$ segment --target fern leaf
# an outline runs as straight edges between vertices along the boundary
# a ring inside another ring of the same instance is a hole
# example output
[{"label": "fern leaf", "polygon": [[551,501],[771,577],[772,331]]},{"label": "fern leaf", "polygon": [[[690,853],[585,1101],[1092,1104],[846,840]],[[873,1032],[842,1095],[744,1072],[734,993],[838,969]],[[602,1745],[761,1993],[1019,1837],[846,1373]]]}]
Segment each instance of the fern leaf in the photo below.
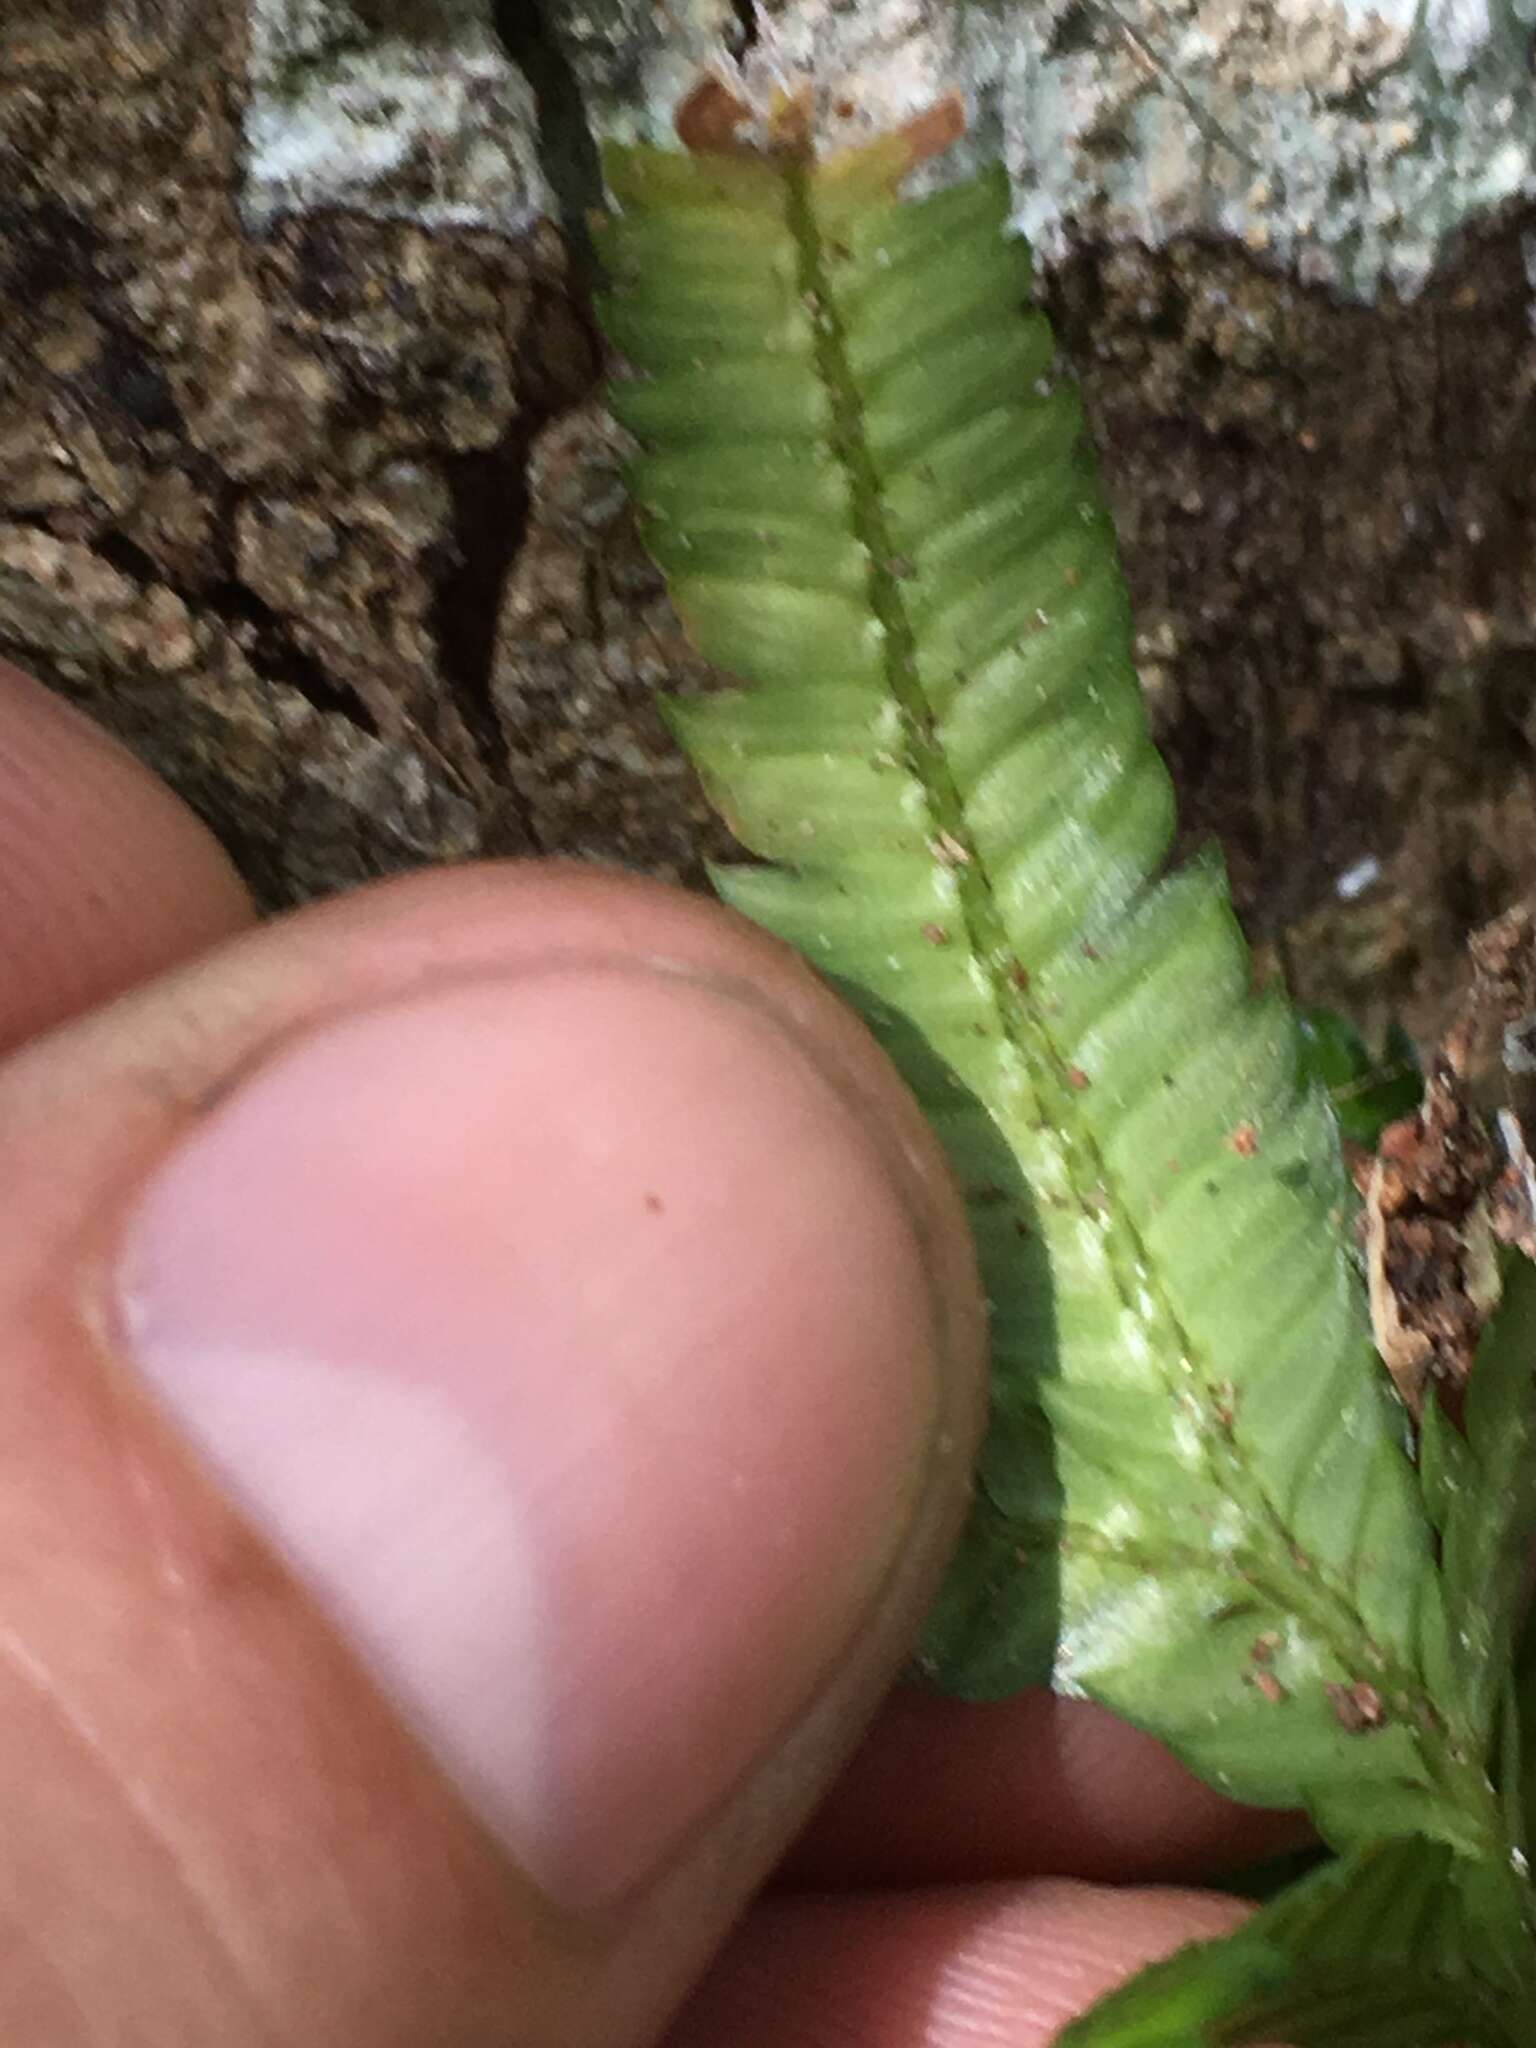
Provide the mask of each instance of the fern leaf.
[{"label": "fern leaf", "polygon": [[1369,1839],[1391,1823],[1473,1847],[1484,1823],[1475,1769],[1454,1755],[1423,1685],[1424,1642],[1445,1636],[1426,1521],[1339,1222],[1347,1199],[1330,1108],[1303,1074],[1294,1020],[1282,1000],[1252,994],[1250,964],[1214,860],[1162,875],[1175,817],[1169,779],[1145,729],[1112,530],[1043,316],[1027,311],[1028,253],[1003,235],[1008,196],[1001,172],[904,204],[889,150],[827,163],[612,149],[607,171],[621,209],[601,234],[615,289],[603,317],[640,374],[614,388],[613,408],[643,443],[631,477],[645,535],[697,647],[751,687],[671,707],[674,724],[722,815],[760,863],[721,871],[719,892],[833,975],[895,1056],[946,1144],[967,1196],[992,1306],[994,1412],[969,1533],[925,1642],[926,1665],[952,1690],[990,1697],[1047,1675],[1154,1730],[1215,1782],[1254,1802],[1310,1801],[1339,1840]]},{"label": "fern leaf", "polygon": [[1531,2037],[1529,1955],[1518,1956],[1514,1976],[1487,1973],[1486,1898],[1465,1891],[1467,1872],[1442,1845],[1406,1837],[1325,1866],[1297,1882],[1235,1933],[1221,1940],[1188,1946],[1143,1973],[1064,2030],[1059,2048],[1232,2048],[1284,2040],[1298,2048],[1514,2048]]}]

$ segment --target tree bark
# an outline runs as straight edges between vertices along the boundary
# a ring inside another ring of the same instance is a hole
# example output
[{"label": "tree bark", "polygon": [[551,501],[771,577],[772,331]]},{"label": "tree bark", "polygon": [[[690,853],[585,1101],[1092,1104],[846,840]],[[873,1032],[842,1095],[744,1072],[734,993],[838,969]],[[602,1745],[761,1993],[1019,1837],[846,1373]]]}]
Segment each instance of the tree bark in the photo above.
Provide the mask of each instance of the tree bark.
[{"label": "tree bark", "polygon": [[[462,68],[466,108],[514,72],[529,85],[546,217],[510,209],[500,227],[430,203],[448,146],[439,136],[395,161],[387,195],[366,184],[241,208],[252,153],[248,0],[10,0],[0,39],[0,650],[91,709],[189,797],[273,907],[412,864],[485,854],[558,853],[617,860],[696,882],[702,856],[727,849],[656,714],[659,691],[705,686],[629,524],[617,437],[603,415],[580,207],[594,170],[582,92],[630,90],[614,43],[597,64],[515,0],[483,17],[503,53]],[[1284,956],[1301,994],[1432,1031],[1454,985],[1462,933],[1536,881],[1536,360],[1528,269],[1536,209],[1515,202],[1463,231],[1416,298],[1349,301],[1240,241],[1174,233],[1156,249],[1088,235],[1047,267],[1042,292],[1086,390],[1139,614],[1138,652],[1153,718],[1179,782],[1188,839],[1218,834],[1256,938]],[[352,0],[352,19],[387,18],[394,40],[425,37],[465,0]]]}]

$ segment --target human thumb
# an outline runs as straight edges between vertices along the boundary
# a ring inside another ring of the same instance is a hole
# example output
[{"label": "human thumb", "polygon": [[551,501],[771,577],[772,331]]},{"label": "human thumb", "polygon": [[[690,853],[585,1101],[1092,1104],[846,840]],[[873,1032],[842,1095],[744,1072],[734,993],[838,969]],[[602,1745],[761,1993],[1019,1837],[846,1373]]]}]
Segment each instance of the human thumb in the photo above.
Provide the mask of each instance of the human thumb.
[{"label": "human thumb", "polygon": [[22,1050],[0,1072],[0,1354],[6,1358],[0,1481],[0,1939],[18,1960],[0,1979],[0,2036],[18,2041],[251,2042],[621,2044],[650,2040],[850,1748],[904,1655],[958,1525],[979,1418],[980,1312],[964,1229],[934,1144],[879,1053],[809,972],[724,914],[649,884],[568,868],[465,871],[388,885],[269,926]]}]

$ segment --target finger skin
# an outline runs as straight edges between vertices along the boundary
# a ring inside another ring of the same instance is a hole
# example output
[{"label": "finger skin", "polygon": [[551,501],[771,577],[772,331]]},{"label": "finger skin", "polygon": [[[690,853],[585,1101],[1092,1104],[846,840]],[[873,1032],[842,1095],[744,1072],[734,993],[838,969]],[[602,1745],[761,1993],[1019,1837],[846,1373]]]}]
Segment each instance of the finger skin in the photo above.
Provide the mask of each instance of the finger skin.
[{"label": "finger skin", "polygon": [[1027,1883],[840,1897],[811,1896],[773,1900],[759,1907],[726,1948],[667,2037],[667,2048],[785,2048],[814,2041],[815,2048],[1047,2048],[1064,2024],[1140,1968],[1190,1941],[1216,1938],[1239,1926],[1249,1910],[1236,1901],[1196,1892],[1108,1890],[1060,1879]]},{"label": "finger skin", "polygon": [[0,1052],[190,956],[252,922],[253,906],[231,863],[199,820],[133,757],[59,698],[0,659]]},{"label": "finger skin", "polygon": [[[244,936],[137,995],[32,1042],[0,1070],[0,1211],[0,1339],[8,1358],[0,1478],[0,1948],[15,1961],[0,1978],[0,2038],[57,2042],[401,2044],[503,2042],[617,2047],[653,2034],[855,1741],[900,1663],[954,1537],[980,1415],[981,1314],[963,1221],[936,1145],[882,1056],[814,975],[771,941],[718,910],[647,883],[573,869],[467,870],[381,886]],[[587,954],[661,959],[761,990],[867,1107],[926,1226],[953,1322],[954,1410],[940,1467],[864,1635],[775,1760],[653,1891],[598,1923],[565,1921],[533,1895],[446,1786],[341,1644],[155,1411],[121,1354],[103,1294],[124,1206],[169,1146],[254,1065],[315,1022],[460,977]]]},{"label": "finger skin", "polygon": [[913,1686],[900,1686],[788,1859],[787,1880],[809,1886],[914,1885],[1051,1875],[1117,1882],[1192,1882],[1255,1864],[1312,1838],[1304,1815],[1240,1807],[1192,1776],[1163,1746],[1090,1702],[1056,1697],[1038,1688],[997,1704],[970,1706]]}]

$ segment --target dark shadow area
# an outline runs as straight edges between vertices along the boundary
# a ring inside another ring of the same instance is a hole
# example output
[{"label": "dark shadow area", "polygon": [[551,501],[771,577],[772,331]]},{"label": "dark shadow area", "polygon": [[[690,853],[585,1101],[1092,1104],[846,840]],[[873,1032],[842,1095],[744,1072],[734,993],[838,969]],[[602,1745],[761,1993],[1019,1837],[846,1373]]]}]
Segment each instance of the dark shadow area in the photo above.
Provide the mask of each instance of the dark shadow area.
[{"label": "dark shadow area", "polygon": [[1054,1665],[1061,1620],[1060,1533],[1063,1499],[1051,1428],[1040,1404],[1042,1383],[1056,1371],[1052,1276],[1033,1194],[1012,1152],[980,1100],[905,1015],[842,976],[828,976],[833,988],[865,1019],[944,1138],[962,1121],[968,1135],[963,1149],[946,1142],[966,1199],[989,1305],[1023,1291],[1047,1307],[1037,1353],[1024,1360],[1002,1345],[993,1356],[991,1411],[966,1538],[920,1646],[920,1669],[945,1671],[944,1690],[972,1700],[1000,1699],[1049,1676]]},{"label": "dark shadow area", "polygon": [[541,167],[556,201],[557,217],[568,248],[572,292],[578,302],[589,306],[597,270],[588,216],[603,205],[604,189],[599,149],[588,119],[579,81],[545,8],[531,0],[492,0],[491,23],[511,62],[521,71],[533,93],[538,113],[538,148]]}]

